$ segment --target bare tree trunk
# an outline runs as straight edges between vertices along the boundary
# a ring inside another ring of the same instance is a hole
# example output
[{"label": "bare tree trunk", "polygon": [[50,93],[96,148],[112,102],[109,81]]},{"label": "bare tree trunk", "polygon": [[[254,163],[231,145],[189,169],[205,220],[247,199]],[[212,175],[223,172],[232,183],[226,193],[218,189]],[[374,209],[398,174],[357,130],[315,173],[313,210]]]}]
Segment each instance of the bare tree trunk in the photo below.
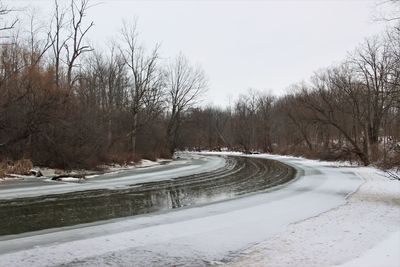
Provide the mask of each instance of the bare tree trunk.
[{"label": "bare tree trunk", "polygon": [[136,145],[137,133],[138,119],[138,115],[136,112],[133,117],[133,129],[131,133],[131,150],[134,155],[136,154]]},{"label": "bare tree trunk", "polygon": [[108,119],[107,130],[108,134],[107,132],[108,148],[110,148],[112,144],[112,121],[110,117]]},{"label": "bare tree trunk", "polygon": [[167,132],[167,139],[169,150],[172,155],[175,151],[177,144],[182,119],[182,114],[189,109],[194,106],[198,98],[207,88],[207,82],[203,70],[199,68],[193,68],[181,53],[175,60],[175,62],[171,63],[168,69],[167,84],[169,97],[168,101],[171,111],[171,115],[168,123]]}]

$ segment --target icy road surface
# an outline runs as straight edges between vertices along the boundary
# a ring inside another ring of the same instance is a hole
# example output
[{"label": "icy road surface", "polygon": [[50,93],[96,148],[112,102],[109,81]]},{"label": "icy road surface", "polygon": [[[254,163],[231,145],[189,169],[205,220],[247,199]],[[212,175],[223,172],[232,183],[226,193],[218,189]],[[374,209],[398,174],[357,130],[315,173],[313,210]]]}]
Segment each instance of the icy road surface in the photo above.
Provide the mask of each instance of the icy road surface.
[{"label": "icy road surface", "polygon": [[147,182],[166,180],[189,175],[211,171],[224,167],[226,161],[221,157],[214,157],[190,154],[185,153],[180,155],[180,159],[166,165],[161,165],[152,167],[120,171],[97,176],[85,180],[85,183],[75,183],[41,180],[37,181],[39,178],[33,178],[31,182],[18,182],[10,184],[0,184],[0,199],[8,199],[39,196],[43,195],[58,194],[71,192],[92,190],[101,189],[113,189],[124,188],[130,185]]},{"label": "icy road surface", "polygon": [[[311,263],[305,266],[316,266],[322,261],[313,261],[313,257],[325,259],[324,263],[330,265],[341,264],[357,257],[380,241],[384,240],[400,221],[398,212],[392,215],[386,225],[382,225],[382,221],[377,221],[381,228],[374,224],[373,238],[362,239],[362,246],[357,246],[354,254],[350,252],[356,235],[370,231],[368,222],[347,221],[346,212],[337,215],[343,217],[337,218],[331,213],[349,206],[348,199],[368,178],[361,178],[357,168],[337,168],[330,164],[295,158],[264,156],[280,160],[297,168],[298,174],[297,180],[269,191],[218,203],[168,212],[114,220],[103,223],[82,225],[18,235],[0,237],[0,266],[156,266],[176,265],[199,266],[231,261],[239,266],[266,266],[268,262],[263,260],[271,256],[274,263],[282,263],[282,259],[289,258],[285,265],[300,266],[300,262]],[[323,231],[312,232],[310,224],[318,229],[317,219],[322,216],[332,216],[321,220],[334,228],[353,233],[345,238],[346,242],[340,243],[340,230],[325,236]],[[302,251],[309,251],[309,247],[303,245],[310,237],[311,243],[322,248],[313,250],[320,253],[329,250],[329,246],[342,248],[318,255],[300,256]],[[399,211],[398,206],[391,205],[389,210],[380,211],[377,216],[384,219],[393,212]],[[357,207],[352,207],[353,217],[357,218]],[[279,253],[274,253],[275,244],[280,244]],[[296,224],[304,228],[296,234]],[[288,243],[293,235],[294,249]],[[298,257],[286,257],[291,254],[291,248]],[[369,203],[364,203],[367,211]],[[372,215],[376,210],[368,210]],[[341,225],[348,227],[342,230]],[[383,194],[378,189],[377,194]],[[370,219],[364,216],[360,219]]]}]

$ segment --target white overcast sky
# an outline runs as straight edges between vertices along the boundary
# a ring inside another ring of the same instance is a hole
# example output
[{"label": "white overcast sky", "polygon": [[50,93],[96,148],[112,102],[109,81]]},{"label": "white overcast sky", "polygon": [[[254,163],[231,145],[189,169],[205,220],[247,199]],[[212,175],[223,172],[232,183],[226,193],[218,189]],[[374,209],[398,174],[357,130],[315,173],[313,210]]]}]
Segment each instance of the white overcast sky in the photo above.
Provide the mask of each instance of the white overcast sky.
[{"label": "white overcast sky", "polygon": [[[201,64],[207,74],[210,84],[206,102],[223,106],[250,87],[261,90],[269,90],[276,94],[282,94],[292,84],[308,78],[318,69],[340,61],[365,38],[383,31],[384,25],[373,20],[377,0],[285,1],[135,1],[92,0],[92,3],[100,3],[89,11],[88,20],[94,20],[95,26],[89,35],[92,43],[100,45],[115,37],[124,19],[128,21],[137,19],[141,39],[149,49],[157,42],[161,43],[161,53],[164,58],[172,58],[181,51],[193,62]],[[11,1],[1,1],[11,7],[38,6],[40,17],[50,16],[53,0]]]}]

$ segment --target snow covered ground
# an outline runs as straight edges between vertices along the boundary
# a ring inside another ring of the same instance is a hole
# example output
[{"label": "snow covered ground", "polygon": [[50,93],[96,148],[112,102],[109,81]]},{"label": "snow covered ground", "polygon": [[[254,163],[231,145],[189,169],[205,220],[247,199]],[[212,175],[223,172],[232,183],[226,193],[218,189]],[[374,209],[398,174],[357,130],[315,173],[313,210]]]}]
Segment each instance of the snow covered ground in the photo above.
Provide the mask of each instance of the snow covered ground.
[{"label": "snow covered ground", "polygon": [[153,214],[52,230],[48,230],[13,236],[0,237],[0,266],[123,266],[159,266],[178,265],[199,266],[213,264],[226,264],[234,266],[365,266],[400,266],[400,228],[400,182],[383,177],[383,173],[373,168],[357,167],[339,167],[329,163],[296,158],[265,155],[256,155],[280,160],[297,168],[298,176],[296,180],[286,185],[268,191],[214,204],[175,210],[170,212]]},{"label": "snow covered ground", "polygon": [[[356,167],[347,169],[362,178],[364,182],[356,192],[350,196],[345,204],[314,217],[291,224],[283,231],[263,242],[244,251],[242,256],[236,259],[232,266],[326,266],[359,267],[400,266],[400,182],[386,178],[384,172],[372,168],[362,167]],[[338,164],[330,163],[334,166]]]}]

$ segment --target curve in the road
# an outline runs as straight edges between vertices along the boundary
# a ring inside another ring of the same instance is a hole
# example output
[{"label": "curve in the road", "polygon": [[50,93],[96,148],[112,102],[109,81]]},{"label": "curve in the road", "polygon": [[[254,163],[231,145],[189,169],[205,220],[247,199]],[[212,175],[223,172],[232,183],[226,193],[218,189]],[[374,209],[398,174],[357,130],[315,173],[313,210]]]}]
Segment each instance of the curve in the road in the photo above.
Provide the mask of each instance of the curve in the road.
[{"label": "curve in the road", "polygon": [[262,191],[266,189],[289,181],[295,176],[296,170],[292,167],[278,161],[273,160],[242,157],[226,157],[226,166],[213,171],[179,177],[174,179],[135,184],[126,188],[110,190],[102,189],[48,195],[37,197],[30,197],[4,200],[0,200],[0,235],[6,235],[38,230],[79,224],[114,218],[129,216],[213,202],[234,198],[241,195]]}]

